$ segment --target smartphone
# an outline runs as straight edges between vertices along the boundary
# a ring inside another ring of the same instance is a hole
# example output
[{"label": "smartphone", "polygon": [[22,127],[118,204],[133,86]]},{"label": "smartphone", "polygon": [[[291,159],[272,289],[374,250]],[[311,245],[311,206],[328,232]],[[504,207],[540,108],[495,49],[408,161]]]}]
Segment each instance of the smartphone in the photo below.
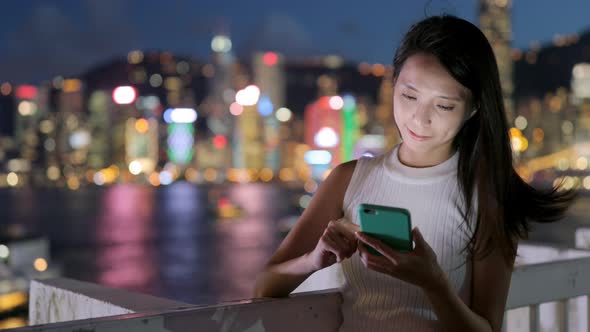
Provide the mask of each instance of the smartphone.
[{"label": "smartphone", "polygon": [[[370,204],[363,203],[359,205],[358,211],[361,231],[366,234],[380,240],[394,249],[401,252],[408,252],[413,249],[413,245],[411,231],[411,220],[410,213],[407,209]],[[369,251],[376,255],[381,255],[378,251],[367,245]]]}]

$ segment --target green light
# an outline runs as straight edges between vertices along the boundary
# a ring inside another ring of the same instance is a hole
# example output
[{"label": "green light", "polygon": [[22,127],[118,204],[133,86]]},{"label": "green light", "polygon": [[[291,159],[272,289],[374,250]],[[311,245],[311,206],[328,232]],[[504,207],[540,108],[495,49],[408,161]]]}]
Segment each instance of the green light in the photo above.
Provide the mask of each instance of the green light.
[{"label": "green light", "polygon": [[358,139],[359,134],[359,130],[356,104],[354,98],[350,96],[344,96],[344,106],[342,110],[343,129],[342,134],[342,142],[341,146],[342,162],[346,162],[353,159],[353,153],[354,145]]},{"label": "green light", "polygon": [[170,160],[176,163],[183,164],[189,163],[193,156],[194,129],[192,124],[178,123],[173,123],[168,126],[168,148],[167,150]]}]

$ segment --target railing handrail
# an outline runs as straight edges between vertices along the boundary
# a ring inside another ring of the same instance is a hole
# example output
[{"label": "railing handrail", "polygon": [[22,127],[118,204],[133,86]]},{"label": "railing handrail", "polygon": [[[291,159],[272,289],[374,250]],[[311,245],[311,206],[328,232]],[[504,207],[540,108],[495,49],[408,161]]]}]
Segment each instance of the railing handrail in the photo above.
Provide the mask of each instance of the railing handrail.
[{"label": "railing handrail", "polygon": [[[229,320],[231,325],[249,326],[260,321],[266,326],[275,326],[277,319],[289,330],[299,330],[306,326],[317,326],[323,324],[330,327],[338,326],[341,300],[341,296],[337,289],[294,294],[287,298],[275,299],[268,298],[244,300],[205,306],[193,306],[152,311],[144,311],[131,314],[25,327],[14,331],[53,331],[74,330],[87,327],[109,326],[126,327],[149,323],[164,326],[173,330],[183,330],[181,327],[189,323],[212,327],[221,321]],[[537,304],[563,300],[590,294],[590,257],[580,257],[548,262],[516,266],[512,275],[506,310],[529,306],[538,308]],[[218,317],[220,321],[212,321],[212,317]],[[252,314],[257,318],[254,322]]]},{"label": "railing handrail", "polygon": [[197,327],[202,331],[225,330],[261,330],[254,327],[263,326],[270,331],[301,331],[308,327],[312,330],[331,331],[336,331],[341,322],[339,307],[342,299],[337,289],[295,294],[285,298],[264,298],[241,300],[207,306],[201,306],[197,305],[163,310],[151,310],[114,316],[110,316],[29,326],[15,329],[7,330],[17,332],[46,332],[92,330],[98,330],[102,328],[109,330],[142,331],[182,331],[191,330]]},{"label": "railing handrail", "polygon": [[582,257],[555,261],[517,266],[512,273],[511,284],[508,296],[506,310],[549,302],[557,301],[574,297],[590,294],[590,257]]}]

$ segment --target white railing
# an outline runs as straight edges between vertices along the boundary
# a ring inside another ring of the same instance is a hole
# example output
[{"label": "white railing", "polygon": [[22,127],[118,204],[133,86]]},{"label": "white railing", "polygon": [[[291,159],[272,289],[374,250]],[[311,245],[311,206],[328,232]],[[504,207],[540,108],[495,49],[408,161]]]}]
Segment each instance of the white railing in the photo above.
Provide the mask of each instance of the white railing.
[{"label": "white railing", "polygon": [[[36,288],[44,290],[35,292],[30,299],[30,303],[44,303],[45,307],[39,306],[34,310],[52,312],[57,314],[33,315],[35,317],[61,317],[69,315],[73,309],[78,313],[88,312],[95,316],[85,317],[78,315],[76,321],[64,321],[53,323],[37,321],[37,323],[50,323],[14,329],[19,332],[110,331],[148,332],[155,331],[218,331],[229,332],[234,331],[247,332],[270,331],[336,331],[341,322],[340,310],[341,296],[337,291],[320,291],[309,294],[302,294],[280,299],[253,299],[208,306],[188,306],[171,301],[167,304],[159,299],[140,294],[121,297],[115,289],[91,284],[79,288],[80,282],[67,279],[37,280]],[[86,301],[89,295],[88,288],[92,294],[100,293],[100,304]],[[106,312],[122,311],[126,314],[112,316],[103,316]],[[75,285],[74,290],[66,289],[69,281]],[[63,286],[62,290],[55,289],[58,284]],[[135,313],[133,309],[142,310]],[[89,305],[93,308],[83,308]]]},{"label": "white railing", "polygon": [[520,331],[588,331],[588,304],[590,292],[590,256],[559,261],[518,266],[513,273],[507,304],[507,312],[505,316],[504,330],[509,332]]},{"label": "white railing", "polygon": [[[131,309],[130,305],[139,301],[129,299],[135,296],[123,291],[124,296],[118,295],[116,290],[96,285],[81,290],[79,282],[60,279],[51,281],[38,281],[38,286],[44,287],[43,283],[51,287],[68,291],[68,284],[74,285],[74,292],[86,298],[96,297],[104,305],[125,308],[129,314],[90,319],[79,314],[76,318],[81,320],[26,327],[17,331],[78,331],[82,330],[171,331],[199,330],[208,331],[291,331],[311,330],[334,331],[341,323],[340,309],[341,297],[336,289],[296,294],[284,299],[256,299],[201,307],[156,300],[153,305],[142,300],[142,305]],[[590,283],[590,251],[528,245],[519,247],[519,257],[513,274],[507,303],[504,330],[509,332],[524,331],[588,331]],[[47,293],[36,292],[40,295],[31,294],[30,304],[37,303],[37,310],[48,312],[64,309],[67,305],[58,301],[47,301]],[[95,302],[85,300],[74,305],[96,306]],[[66,297],[70,307],[75,298]],[[151,299],[139,294],[136,299]],[[89,309],[85,310],[78,308],[78,312],[93,312]],[[39,320],[35,323],[50,323]],[[92,289],[90,295],[86,289]]]}]

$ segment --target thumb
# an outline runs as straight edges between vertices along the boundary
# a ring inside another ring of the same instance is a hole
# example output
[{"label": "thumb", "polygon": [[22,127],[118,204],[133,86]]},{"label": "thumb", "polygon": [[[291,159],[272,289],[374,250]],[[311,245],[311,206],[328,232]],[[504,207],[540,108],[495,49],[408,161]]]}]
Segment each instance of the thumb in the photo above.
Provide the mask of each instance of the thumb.
[{"label": "thumb", "polygon": [[423,247],[425,243],[425,241],[418,227],[415,227],[412,231],[413,238],[415,243],[416,247]]}]

